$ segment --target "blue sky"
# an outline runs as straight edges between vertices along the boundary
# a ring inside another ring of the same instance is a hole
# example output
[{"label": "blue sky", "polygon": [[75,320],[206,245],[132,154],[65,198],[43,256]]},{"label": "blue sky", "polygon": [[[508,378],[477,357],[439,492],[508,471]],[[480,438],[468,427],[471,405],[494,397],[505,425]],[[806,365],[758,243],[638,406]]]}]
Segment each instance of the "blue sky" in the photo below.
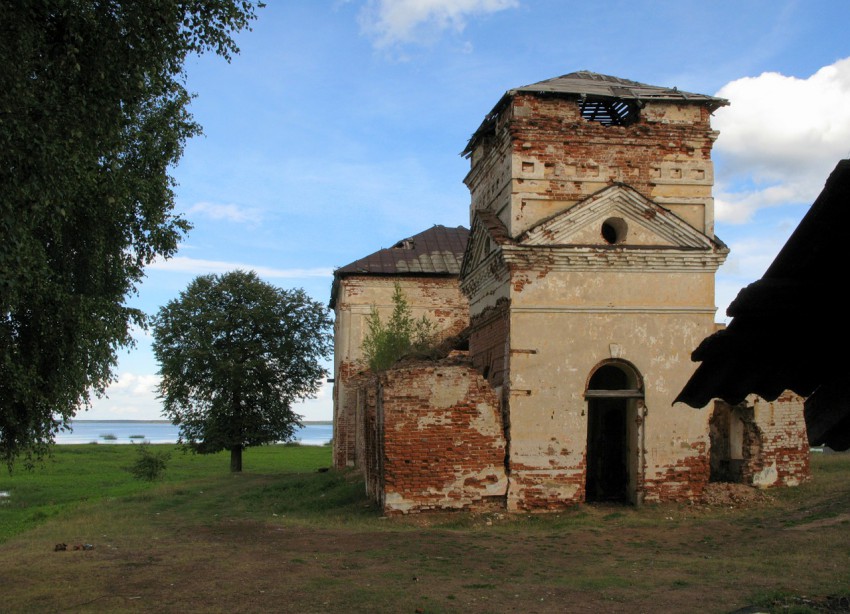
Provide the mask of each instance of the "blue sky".
[{"label": "blue sky", "polygon": [[[178,208],[194,225],[175,259],[153,265],[132,304],[152,314],[200,274],[250,268],[278,287],[302,287],[317,300],[328,301],[333,269],[436,224],[468,225],[469,194],[462,182],[469,165],[458,153],[505,90],[578,70],[588,70],[648,83],[730,98],[732,105],[717,112],[713,124],[722,133],[715,146],[717,234],[733,251],[718,275],[718,321],[739,288],[759,277],[816,196],[838,159],[850,157],[850,3],[845,0],[713,0],[576,2],[559,0],[269,0],[252,29],[237,36],[242,53],[229,64],[212,55],[188,60],[187,87],[197,95],[191,109],[206,133],[187,144],[181,163],[174,170]],[[161,408],[153,392],[157,369],[147,332],[136,331],[137,348],[119,353],[118,379],[81,419],[157,419]],[[309,420],[331,419],[330,386],[296,409]]]}]

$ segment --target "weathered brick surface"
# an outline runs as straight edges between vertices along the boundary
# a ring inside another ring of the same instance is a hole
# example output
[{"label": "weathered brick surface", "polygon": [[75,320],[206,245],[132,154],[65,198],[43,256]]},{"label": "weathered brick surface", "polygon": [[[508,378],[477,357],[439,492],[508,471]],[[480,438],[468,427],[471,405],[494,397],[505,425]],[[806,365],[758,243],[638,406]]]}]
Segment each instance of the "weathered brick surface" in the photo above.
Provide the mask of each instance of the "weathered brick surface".
[{"label": "weathered brick surface", "polygon": [[469,350],[474,365],[495,388],[504,384],[506,361],[506,353],[509,337],[509,318],[507,302],[502,302],[494,308],[482,314],[473,320],[470,325]]},{"label": "weathered brick surface", "polygon": [[365,433],[363,425],[364,416],[357,413],[359,379],[366,369],[363,359],[362,344],[366,328],[366,320],[373,305],[385,319],[392,310],[392,295],[395,283],[399,283],[415,318],[426,317],[435,324],[439,340],[456,334],[465,328],[469,321],[467,300],[460,291],[456,277],[426,277],[349,275],[341,280],[335,311],[334,427],[333,463],[335,468],[360,467],[365,453]]},{"label": "weathered brick surface", "polygon": [[[650,104],[641,111],[641,120],[631,126],[607,126],[582,119],[577,101],[520,93],[515,96],[511,106],[498,117],[495,136],[480,145],[472,158],[473,171],[466,178],[471,191],[473,210],[488,209],[498,212],[514,238],[536,222],[614,183],[626,183],[647,197],[669,206],[703,232],[712,232],[713,215],[705,215],[704,207],[710,205],[713,174],[710,152],[717,133],[711,130],[709,109],[701,106]],[[503,206],[515,200],[508,209]]]},{"label": "weathered brick surface", "polygon": [[[579,244],[541,243],[525,249],[526,231],[545,220],[551,220],[614,184],[624,184],[669,210],[703,235],[713,236],[713,169],[710,153],[717,133],[711,129],[709,108],[698,104],[647,101],[635,123],[627,126],[607,126],[583,119],[577,99],[518,92],[497,112],[493,132],[476,143],[465,182],[471,191],[471,220],[482,209],[496,214],[518,246],[486,247],[487,251],[503,250],[508,275],[498,279],[483,268],[501,262],[491,257],[469,273],[464,283],[470,294],[471,316],[470,353],[474,364],[494,386],[502,386],[509,451],[509,510],[553,510],[585,500],[587,432],[585,378],[599,361],[615,358],[630,361],[646,383],[645,398],[654,412],[646,423],[641,415],[628,418],[629,501],[675,501],[699,498],[709,478],[706,418],[668,410],[691,371],[681,358],[712,330],[714,297],[713,272],[724,256],[706,250],[711,263],[690,269],[667,251],[643,262],[639,259],[667,240],[653,234],[653,217],[648,217],[643,240],[634,221],[629,221],[632,240],[615,248],[630,258],[632,269],[614,273],[602,266],[607,250],[581,261],[581,246],[612,248],[601,232],[602,219],[584,229],[580,214],[573,221]],[[560,445],[549,455],[546,442],[555,435]],[[506,243],[490,231],[494,246]],[[651,215],[666,214],[656,207]]]},{"label": "weathered brick surface", "polygon": [[[340,462],[353,461],[365,469],[367,488],[388,513],[500,506],[510,511],[553,511],[585,501],[590,488],[595,498],[622,498],[617,489],[601,492],[599,474],[618,480],[618,465],[600,465],[599,451],[622,445],[627,480],[622,499],[636,503],[697,500],[711,477],[707,413],[670,406],[693,370],[686,356],[714,327],[714,274],[727,252],[720,242],[703,242],[714,233],[712,144],[718,134],[711,129],[709,108],[700,103],[645,100],[636,123],[612,127],[582,119],[576,99],[516,92],[475,142],[466,183],[470,190],[473,238],[463,270],[470,317],[469,362],[410,363],[360,385],[351,421],[340,417],[337,422],[363,436],[339,437]],[[741,442],[741,474],[757,485],[798,483],[808,476],[808,454],[801,414],[790,408],[796,401],[785,399],[773,404],[753,401]],[[604,427],[588,392],[588,380],[598,365],[610,362],[626,366],[632,400],[609,415],[625,411],[625,445],[620,423],[604,426],[611,439],[594,435],[590,448],[587,435]],[[355,278],[342,301],[349,333],[362,326],[363,306],[389,296],[390,280],[384,288]],[[441,305],[444,295],[423,289],[423,307],[447,330],[462,324],[453,305]],[[616,239],[609,238],[617,219],[627,228]],[[350,335],[348,348],[355,348],[363,336]],[[353,351],[343,355],[346,362],[357,359]],[[706,245],[695,257],[694,245]],[[594,471],[588,482],[588,458]]]},{"label": "weathered brick surface", "polygon": [[383,423],[378,416],[379,381],[376,375],[370,373],[368,377],[358,382],[358,392],[357,413],[363,416],[362,423],[362,428],[364,447],[364,454],[360,466],[364,472],[367,494],[382,504],[383,488],[382,456],[383,452]]},{"label": "weathered brick surface", "polygon": [[585,464],[583,459],[581,465],[572,469],[542,470],[535,468],[525,468],[513,462],[511,469],[507,507],[509,511],[544,512],[562,510],[583,502],[585,498]]},{"label": "weathered brick surface", "polygon": [[389,370],[380,376],[374,407],[366,412],[375,416],[373,448],[375,452],[374,461],[367,462],[367,484],[387,513],[406,513],[437,509],[477,509],[497,506],[503,509],[507,483],[504,464],[505,443],[498,401],[484,378],[468,362],[449,359],[438,363],[418,363]]},{"label": "weathered brick surface", "polygon": [[699,499],[709,481],[710,472],[707,445],[703,440],[691,443],[689,449],[674,463],[670,465],[653,466],[654,472],[650,475],[644,475],[642,481],[643,502],[662,502],[693,501]]},{"label": "weathered brick surface", "polygon": [[[734,469],[719,476],[724,479],[730,479],[761,487],[784,486],[795,486],[809,479],[810,475],[809,459],[810,451],[803,413],[804,399],[787,390],[772,403],[753,395],[740,405],[732,407],[721,401],[716,401],[715,414],[717,421],[737,419],[741,421],[740,459],[731,459]],[[728,442],[735,437],[722,432],[722,425],[712,424],[715,443],[711,452],[721,457],[712,459],[712,464],[718,467],[724,456],[731,457],[730,448],[735,445]]]},{"label": "weathered brick surface", "polygon": [[357,438],[357,432],[356,428],[357,416],[356,409],[358,381],[362,376],[363,369],[362,364],[350,361],[341,361],[338,366],[334,390],[334,418],[333,461],[334,467],[341,468],[355,465]]}]

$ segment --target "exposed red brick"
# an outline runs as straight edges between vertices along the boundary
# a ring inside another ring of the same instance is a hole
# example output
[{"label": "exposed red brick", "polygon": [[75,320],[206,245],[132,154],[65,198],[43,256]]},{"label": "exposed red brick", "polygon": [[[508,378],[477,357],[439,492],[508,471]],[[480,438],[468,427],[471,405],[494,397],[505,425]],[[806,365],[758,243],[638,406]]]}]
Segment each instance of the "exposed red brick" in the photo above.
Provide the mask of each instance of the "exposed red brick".
[{"label": "exposed red brick", "polygon": [[405,513],[436,509],[476,509],[491,506],[494,498],[504,500],[507,483],[504,466],[505,442],[498,400],[485,379],[468,363],[451,358],[435,363],[418,363],[388,370],[370,388],[376,392],[374,406],[367,409],[367,415],[376,419],[368,424],[373,436],[366,464],[366,477],[370,490],[389,513]]}]

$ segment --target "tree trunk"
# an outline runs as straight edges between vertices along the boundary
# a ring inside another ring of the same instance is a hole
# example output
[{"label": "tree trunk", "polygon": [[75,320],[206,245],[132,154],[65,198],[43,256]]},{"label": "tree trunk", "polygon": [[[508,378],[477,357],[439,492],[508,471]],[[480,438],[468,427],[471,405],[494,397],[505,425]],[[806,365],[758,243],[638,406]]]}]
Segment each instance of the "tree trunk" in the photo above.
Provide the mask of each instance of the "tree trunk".
[{"label": "tree trunk", "polygon": [[230,448],[231,455],[230,464],[230,468],[231,472],[242,472],[242,453],[243,449],[242,446],[235,446]]}]

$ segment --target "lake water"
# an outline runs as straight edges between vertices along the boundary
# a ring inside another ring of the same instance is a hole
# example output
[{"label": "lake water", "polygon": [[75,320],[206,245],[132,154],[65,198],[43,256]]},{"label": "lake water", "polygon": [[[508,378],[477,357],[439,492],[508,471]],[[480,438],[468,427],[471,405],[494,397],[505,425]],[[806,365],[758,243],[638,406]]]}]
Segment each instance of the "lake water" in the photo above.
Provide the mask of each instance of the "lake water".
[{"label": "lake water", "polygon": [[[75,420],[71,422],[72,430],[60,432],[56,437],[56,444],[83,444],[92,442],[114,444],[123,444],[140,443],[144,441],[157,444],[164,443],[176,443],[178,438],[178,427],[166,421],[119,421]],[[309,423],[295,433],[295,439],[304,445],[323,445],[329,442],[333,435],[332,423]]]}]

